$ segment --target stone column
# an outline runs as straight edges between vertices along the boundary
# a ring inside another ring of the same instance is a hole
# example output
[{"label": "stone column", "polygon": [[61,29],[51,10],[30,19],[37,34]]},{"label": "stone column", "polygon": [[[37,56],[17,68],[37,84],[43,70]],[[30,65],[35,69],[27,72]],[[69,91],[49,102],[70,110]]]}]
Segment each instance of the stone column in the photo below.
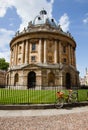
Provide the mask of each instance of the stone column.
[{"label": "stone column", "polygon": [[26,40],[25,51],[25,64],[29,63],[28,62],[28,40]]},{"label": "stone column", "polygon": [[76,60],[75,49],[74,50],[74,64],[76,68]]},{"label": "stone column", "polygon": [[61,45],[61,41],[59,41],[59,63],[63,62],[61,60],[61,58],[62,49]]},{"label": "stone column", "polygon": [[29,63],[31,63],[31,53],[32,43],[30,41],[29,46],[29,54],[30,52],[29,59]]},{"label": "stone column", "polygon": [[59,72],[59,84],[61,90],[63,87],[63,76],[62,72]]},{"label": "stone column", "polygon": [[68,56],[69,60],[68,58],[69,62],[69,66],[71,63],[71,56],[70,45],[68,47]]},{"label": "stone column", "polygon": [[57,63],[57,41],[55,41],[55,46],[54,57],[54,63]]},{"label": "stone column", "polygon": [[71,58],[71,66],[72,64],[72,54],[73,56],[72,50],[72,46],[70,46],[70,50]]},{"label": "stone column", "polygon": [[14,44],[14,57],[13,61],[14,59],[13,65],[15,65],[15,55],[16,49]]},{"label": "stone column", "polygon": [[41,63],[41,59],[42,53],[40,52],[42,52],[41,48],[42,50],[41,45],[42,47],[41,43],[42,45],[42,40],[40,38],[39,43],[39,53],[38,51],[39,55],[39,63]]},{"label": "stone column", "polygon": [[23,40],[22,42],[22,47],[23,45],[22,50],[22,64],[24,64],[24,60],[25,50],[24,45],[25,47],[24,42]]},{"label": "stone column", "polygon": [[9,65],[11,68],[12,64],[12,49],[10,49],[10,63]]},{"label": "stone column", "polygon": [[74,63],[74,51],[72,46],[72,65],[74,65],[73,61]]},{"label": "stone column", "polygon": [[9,85],[13,85],[11,83],[11,71],[9,74]]},{"label": "stone column", "polygon": [[46,63],[46,40],[44,40],[44,63]]},{"label": "stone column", "polygon": [[14,65],[16,65],[17,53],[17,43],[14,48]]},{"label": "stone column", "polygon": [[18,61],[17,56],[18,58],[17,53],[17,43],[16,45],[16,49],[15,54],[16,52],[16,58],[15,56],[16,60],[15,58],[15,63],[17,66],[17,59]]},{"label": "stone column", "polygon": [[18,63],[18,44],[16,47],[16,66]]},{"label": "stone column", "polygon": [[27,63],[29,63],[29,41],[28,39],[28,44],[27,55]]}]

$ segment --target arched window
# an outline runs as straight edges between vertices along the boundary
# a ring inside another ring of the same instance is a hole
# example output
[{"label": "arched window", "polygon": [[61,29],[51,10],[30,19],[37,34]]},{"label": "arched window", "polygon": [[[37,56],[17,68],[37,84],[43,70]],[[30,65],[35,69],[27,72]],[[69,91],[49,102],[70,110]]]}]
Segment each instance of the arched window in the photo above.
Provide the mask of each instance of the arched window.
[{"label": "arched window", "polygon": [[21,58],[18,58],[18,63],[21,63]]},{"label": "arched window", "polygon": [[49,63],[53,63],[53,56],[52,52],[49,52],[48,55],[48,61]]},{"label": "arched window", "polygon": [[14,85],[17,85],[19,81],[19,76],[17,72],[14,77]]},{"label": "arched window", "polygon": [[54,86],[55,84],[55,76],[53,72],[50,72],[48,75],[48,86]]}]

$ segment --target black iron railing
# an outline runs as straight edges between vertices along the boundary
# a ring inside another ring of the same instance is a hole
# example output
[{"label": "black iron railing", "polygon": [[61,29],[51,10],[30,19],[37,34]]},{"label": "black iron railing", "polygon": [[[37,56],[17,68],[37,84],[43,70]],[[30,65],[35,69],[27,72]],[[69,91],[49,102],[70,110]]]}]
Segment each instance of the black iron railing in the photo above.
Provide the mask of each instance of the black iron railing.
[{"label": "black iron railing", "polygon": [[[4,86],[0,88],[0,104],[47,104],[47,103],[51,104],[55,102],[56,98],[56,92],[61,90],[65,92],[67,95],[68,91],[68,90],[64,89],[64,87],[60,86],[41,86],[31,87],[30,89],[30,86],[28,90],[27,87],[28,86],[14,86],[8,85],[10,86]],[[88,98],[88,90],[84,90],[78,91],[80,90],[74,87],[74,90],[77,91],[77,95],[78,101],[83,100],[87,100]]]}]

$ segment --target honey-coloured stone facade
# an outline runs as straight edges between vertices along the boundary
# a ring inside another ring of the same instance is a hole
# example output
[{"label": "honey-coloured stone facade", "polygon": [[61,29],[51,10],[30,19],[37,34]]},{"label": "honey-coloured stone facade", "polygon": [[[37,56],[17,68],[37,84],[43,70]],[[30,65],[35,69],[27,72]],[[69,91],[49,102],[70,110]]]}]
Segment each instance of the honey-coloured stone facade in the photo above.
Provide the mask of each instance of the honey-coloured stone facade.
[{"label": "honey-coloured stone facade", "polygon": [[0,87],[4,87],[6,83],[6,71],[0,70]]},{"label": "honey-coloured stone facade", "polygon": [[7,84],[12,86],[16,85],[22,88],[28,89],[33,87],[37,89],[38,89],[39,86],[46,88],[44,87],[50,86],[48,87],[61,86],[59,87],[70,89],[70,88],[79,86],[79,72],[77,71],[76,64],[76,58],[75,53],[76,47],[76,43],[71,34],[67,32],[68,33],[63,32],[63,31],[60,26],[59,26],[55,23],[54,19],[49,19],[45,10],[41,10],[39,15],[31,22],[29,22],[28,26],[21,32],[17,32],[15,37],[11,40],[10,45],[10,49],[11,53],[10,58],[10,65],[9,70],[7,74]]}]

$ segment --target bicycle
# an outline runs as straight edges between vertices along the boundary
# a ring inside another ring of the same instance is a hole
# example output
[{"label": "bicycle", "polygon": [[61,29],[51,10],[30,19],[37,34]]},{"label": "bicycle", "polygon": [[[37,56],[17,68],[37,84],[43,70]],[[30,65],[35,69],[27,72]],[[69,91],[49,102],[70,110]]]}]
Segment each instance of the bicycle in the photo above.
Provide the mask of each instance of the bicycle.
[{"label": "bicycle", "polygon": [[73,103],[77,102],[77,91],[69,90],[68,89],[69,94],[67,96],[64,92],[60,91],[55,94],[57,94],[57,98],[55,102],[55,107],[58,108],[62,108],[63,107],[65,103]]}]

